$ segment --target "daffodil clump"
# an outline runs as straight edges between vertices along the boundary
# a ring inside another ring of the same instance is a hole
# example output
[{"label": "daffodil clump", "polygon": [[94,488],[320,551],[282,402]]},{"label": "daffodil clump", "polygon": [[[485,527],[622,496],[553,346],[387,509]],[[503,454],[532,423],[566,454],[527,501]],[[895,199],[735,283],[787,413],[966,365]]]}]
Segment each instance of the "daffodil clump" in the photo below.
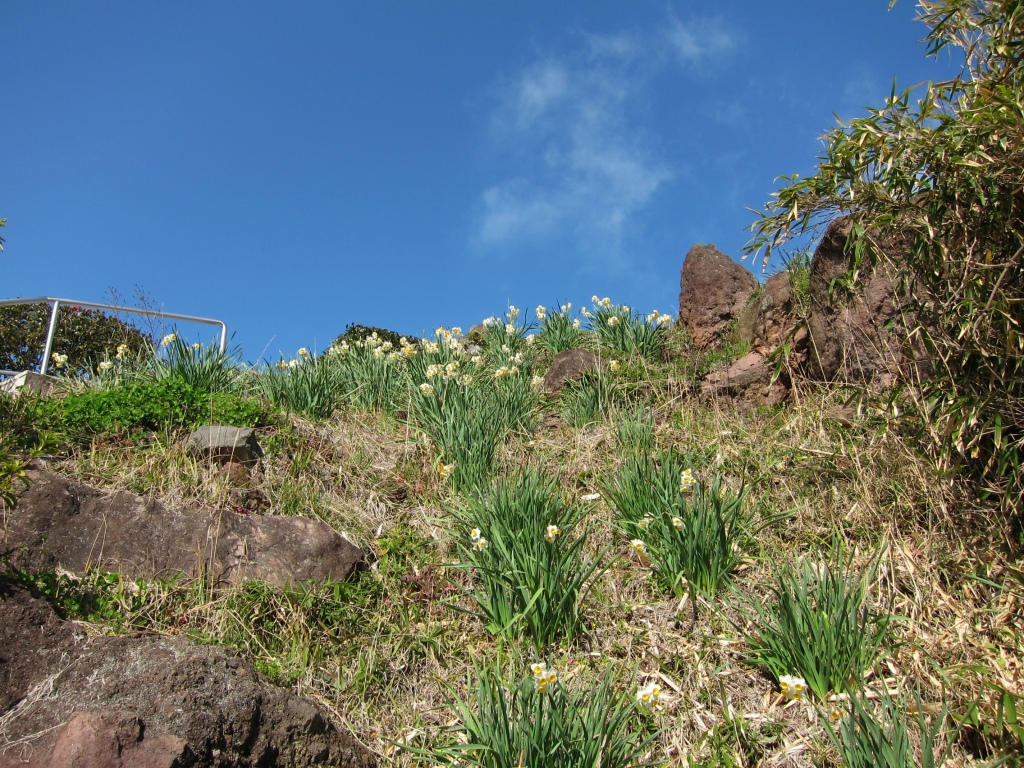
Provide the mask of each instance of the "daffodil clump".
[{"label": "daffodil clump", "polygon": [[578,348],[583,345],[582,323],[579,317],[573,317],[572,311],[573,307],[572,303],[567,302],[557,306],[557,310],[550,310],[540,305],[535,312],[541,325],[538,337],[538,345],[553,354],[557,354],[565,350]]},{"label": "daffodil clump", "polygon": [[667,340],[667,333],[671,325],[671,317],[656,310],[646,317],[633,311],[630,307],[613,303],[609,297],[599,298],[595,295],[592,299],[592,311],[584,310],[582,313],[587,320],[587,326],[596,336],[603,347],[609,350],[625,353],[637,353],[648,359],[657,359],[661,355]]},{"label": "daffodil clump", "polygon": [[714,596],[744,559],[744,547],[752,535],[750,516],[745,507],[747,494],[744,488],[735,493],[724,490],[717,475],[701,486],[689,465],[690,459],[668,451],[656,455],[642,454],[625,463],[604,487],[604,493],[615,510],[625,535],[630,537],[631,554],[646,556],[659,583],[678,597],[693,591],[709,597]]},{"label": "daffodil clump", "polygon": [[467,508],[453,511],[459,528],[469,533],[458,539],[465,567],[473,574],[471,593],[477,605],[477,614],[491,632],[515,637],[526,636],[539,651],[558,640],[571,640],[582,628],[581,601],[585,585],[604,568],[603,553],[595,555],[586,549],[587,532],[578,530],[582,509],[567,505],[559,494],[555,482],[544,477],[538,470],[531,469],[518,476],[498,483],[471,498]]}]

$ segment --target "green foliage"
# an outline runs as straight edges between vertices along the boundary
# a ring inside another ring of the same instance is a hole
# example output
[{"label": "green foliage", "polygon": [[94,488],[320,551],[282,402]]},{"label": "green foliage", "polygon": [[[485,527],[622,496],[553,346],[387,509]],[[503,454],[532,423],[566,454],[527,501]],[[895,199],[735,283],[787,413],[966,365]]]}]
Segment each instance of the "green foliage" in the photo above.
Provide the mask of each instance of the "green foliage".
[{"label": "green foliage", "polygon": [[153,375],[156,380],[176,379],[186,382],[196,388],[210,392],[229,392],[237,388],[242,372],[238,365],[240,349],[222,353],[217,343],[212,342],[206,345],[186,343],[176,332],[167,336],[161,346],[161,353],[153,361]]},{"label": "green foliage", "polygon": [[37,411],[46,425],[72,439],[87,437],[91,435],[137,429],[154,430],[192,428],[200,424],[229,424],[235,426],[256,426],[264,417],[263,406],[257,401],[227,393],[209,393],[178,379],[166,379],[150,383],[133,382],[104,392],[86,392],[38,402]]},{"label": "green foliage", "polygon": [[276,407],[287,411],[300,413],[314,419],[326,419],[334,412],[339,400],[338,369],[327,356],[313,360],[295,361],[295,365],[291,366],[283,361],[272,367],[267,367],[258,372],[255,382],[255,389]]},{"label": "green foliage", "polygon": [[487,768],[638,768],[653,764],[642,760],[645,752],[658,733],[643,734],[630,731],[631,721],[635,721],[636,704],[613,689],[611,675],[606,675],[600,683],[587,689],[571,691],[556,681],[542,689],[528,674],[520,681],[506,681],[493,671],[484,668],[478,671],[478,681],[470,702],[463,702],[451,688],[453,706],[461,722],[451,730],[463,735],[465,743],[456,743],[427,750],[405,748],[436,765],[469,765]]},{"label": "green foliage", "polygon": [[625,354],[636,353],[649,360],[658,360],[665,350],[671,318],[656,311],[647,317],[632,312],[631,308],[621,305],[615,305],[607,298],[599,300],[594,296],[593,312],[583,311],[588,319],[588,326],[596,335],[600,345],[608,350]]},{"label": "green foliage", "polygon": [[550,352],[555,355],[565,350],[580,348],[583,343],[583,333],[580,327],[580,321],[571,317],[572,303],[567,303],[559,306],[558,311],[551,311],[539,306],[536,313],[541,323],[541,330],[538,336],[538,344],[541,348]]},{"label": "green foliage", "polygon": [[617,511],[620,525],[633,541],[642,541],[657,579],[663,587],[679,597],[689,593],[712,597],[722,588],[745,557],[745,547],[753,535],[751,516],[747,509],[747,490],[743,487],[735,491],[726,490],[717,474],[707,482],[698,481],[691,475],[691,461],[671,451],[666,451],[657,456],[640,455],[627,462],[602,489],[604,496]]},{"label": "green foliage", "polygon": [[925,717],[919,692],[915,692],[916,723],[919,729],[921,743],[919,760],[914,756],[906,710],[908,702],[902,697],[894,700],[884,695],[880,697],[876,707],[858,691],[850,696],[852,710],[844,716],[839,715],[838,729],[825,729],[829,738],[839,751],[849,768],[938,768],[946,762],[952,743],[942,750],[938,750],[940,738],[948,715],[948,709],[945,705],[930,725]]},{"label": "green foliage", "polygon": [[586,554],[587,531],[579,531],[582,513],[579,508],[567,506],[558,494],[556,481],[544,479],[537,469],[529,469],[519,477],[501,482],[487,493],[470,499],[468,508],[454,511],[460,536],[457,541],[462,560],[477,574],[474,592],[480,616],[492,633],[511,636],[527,635],[538,650],[561,639],[570,641],[582,630],[581,601],[585,585],[600,572],[604,552],[596,556]]},{"label": "green foliage", "polygon": [[393,347],[398,347],[403,337],[399,334],[387,329],[357,324],[348,324],[342,334],[337,337],[331,346],[339,346],[344,342],[351,344],[358,341],[362,341],[372,336],[376,337],[382,342],[390,342]]},{"label": "green foliage", "polygon": [[655,416],[653,411],[641,405],[636,405],[623,408],[617,411],[614,417],[614,425],[618,445],[624,454],[646,455],[653,451],[655,444]]},{"label": "green foliage", "polygon": [[594,373],[586,372],[579,379],[566,382],[561,398],[562,402],[561,415],[564,421],[572,427],[582,427],[603,421],[611,416],[621,399],[611,376],[603,371]]},{"label": "green foliage", "polygon": [[777,569],[769,600],[745,599],[742,609],[754,627],[754,631],[743,630],[749,649],[749,661],[766,668],[778,679],[786,675],[795,675],[805,679],[809,689],[822,701],[830,694],[857,690],[864,676],[873,666],[887,637],[891,615],[874,612],[869,605],[868,584],[876,576],[881,554],[881,549],[862,573],[854,572],[852,557],[835,563],[825,561],[816,566],[804,558],[796,567],[786,564]]},{"label": "green foliage", "polygon": [[439,452],[438,472],[444,476],[450,472],[456,490],[485,487],[491,475],[498,446],[512,431],[530,433],[537,394],[531,383],[528,364],[524,359],[522,367],[503,365],[492,371],[486,367],[475,374],[445,373],[436,375],[419,385],[414,395],[413,406],[417,423],[429,437]]},{"label": "green foliage", "polygon": [[1024,5],[1006,0],[938,0],[922,4],[921,18],[928,26],[929,53],[936,54],[949,46],[964,51],[964,72],[950,80],[893,93],[883,106],[830,132],[815,174],[807,178],[792,177],[755,224],[751,251],[765,248],[765,253],[841,214],[849,215],[850,284],[856,285],[862,270],[896,248],[906,306],[921,320],[915,331],[932,361],[931,378],[924,382],[914,412],[923,439],[944,468],[964,467],[986,492],[997,494],[1006,510],[1024,514],[1024,193],[1019,183],[1024,167],[1024,35]]},{"label": "green foliage", "polygon": [[[152,341],[136,328],[114,316],[97,310],[61,305],[52,349],[54,354],[67,355],[67,360],[61,368],[55,368],[52,360],[48,365],[51,373],[88,371],[104,360],[113,359],[118,345],[124,344],[133,355],[152,351]],[[0,307],[0,368],[8,370],[35,370],[40,364],[51,314],[50,304],[37,304]]]}]

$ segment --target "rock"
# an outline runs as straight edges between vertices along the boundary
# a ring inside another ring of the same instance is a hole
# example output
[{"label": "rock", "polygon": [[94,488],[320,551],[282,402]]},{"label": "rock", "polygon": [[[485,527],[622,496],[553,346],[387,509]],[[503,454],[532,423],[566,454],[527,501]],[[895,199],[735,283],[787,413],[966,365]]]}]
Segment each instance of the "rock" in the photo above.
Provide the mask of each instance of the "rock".
[{"label": "rock", "polygon": [[190,450],[214,462],[220,463],[235,462],[248,465],[255,464],[264,454],[258,443],[253,429],[228,426],[202,426],[189,435],[188,442]]},{"label": "rock", "polygon": [[27,391],[36,393],[44,397],[49,396],[57,386],[59,382],[55,378],[30,371],[23,371],[0,383],[0,392],[15,394]]},{"label": "rock", "polygon": [[183,739],[148,728],[137,716],[127,712],[76,712],[59,731],[48,761],[50,768],[77,766],[84,768],[180,768],[190,755],[187,742]]},{"label": "rock", "polygon": [[751,352],[735,361],[729,367],[709,373],[701,384],[700,395],[728,401],[739,410],[748,410],[754,407],[777,405],[787,400],[790,394],[790,389],[785,375],[772,383],[776,364],[767,360],[766,356],[756,352]]},{"label": "rock", "polygon": [[[0,711],[5,719],[4,740],[0,742],[0,768],[19,766],[105,768],[193,766],[197,768],[275,766],[294,768],[317,765],[369,768],[377,763],[367,751],[337,729],[315,704],[261,680],[249,662],[220,649],[193,644],[181,637],[87,637],[71,623],[58,620],[50,605],[24,588],[0,576],[0,639],[3,650],[0,670],[13,697]],[[51,651],[38,653],[46,645]]]},{"label": "rock", "polygon": [[789,272],[781,272],[769,278],[759,291],[755,292],[737,318],[736,333],[737,340],[748,343],[752,350],[766,353],[770,353],[783,343],[796,323],[796,318],[793,311]]},{"label": "rock", "polygon": [[79,574],[89,567],[122,572],[132,578],[164,579],[201,570],[218,581],[238,583],[251,578],[277,584],[345,579],[366,564],[362,550],[320,520],[297,517],[245,515],[227,511],[202,512],[168,509],[155,500],[124,492],[107,494],[73,480],[45,471],[29,471],[30,486],[18,494],[16,506],[7,512],[7,529],[0,534],[0,551],[9,550],[11,566],[37,573],[61,567]]},{"label": "rock", "polygon": [[706,376],[702,386],[708,389],[736,389],[746,387],[755,384],[767,384],[771,379],[774,369],[766,364],[764,356],[756,352],[750,352],[734,362],[726,369],[711,372]]},{"label": "rock", "polygon": [[[850,259],[844,251],[851,224],[847,219],[838,219],[829,225],[813,256],[810,274],[810,314],[808,320],[810,340],[807,370],[810,375],[826,380],[876,381],[886,386],[911,365],[916,365],[924,360],[923,350],[911,347],[907,340],[909,331],[916,323],[913,318],[902,316],[895,288],[896,268],[882,259],[874,269],[865,266],[861,273],[862,291],[848,299],[840,294],[830,299],[829,288],[833,281],[848,272]],[[899,238],[892,238],[886,250],[895,256],[900,250]]]},{"label": "rock", "polygon": [[702,349],[711,347],[729,325],[742,311],[752,293],[756,290],[758,283],[751,273],[732,259],[718,251],[714,245],[694,245],[686,256],[681,273],[681,283],[679,320],[696,346]]},{"label": "rock", "polygon": [[545,377],[543,388],[548,394],[555,394],[560,391],[567,381],[580,379],[584,373],[598,371],[600,363],[597,357],[589,351],[578,349],[568,349],[557,354],[549,367]]}]

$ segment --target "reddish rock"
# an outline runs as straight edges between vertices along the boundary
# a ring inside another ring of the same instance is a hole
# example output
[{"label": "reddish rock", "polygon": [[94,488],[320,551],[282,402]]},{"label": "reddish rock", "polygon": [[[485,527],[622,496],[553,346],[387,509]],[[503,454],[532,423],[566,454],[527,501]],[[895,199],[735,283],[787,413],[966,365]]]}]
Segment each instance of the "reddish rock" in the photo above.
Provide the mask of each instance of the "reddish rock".
[{"label": "reddish rock", "polygon": [[580,379],[585,373],[598,371],[600,366],[599,359],[591,352],[579,349],[568,349],[557,354],[549,367],[544,380],[544,390],[552,395],[559,392],[567,381]]},{"label": "reddish rock", "polygon": [[29,471],[30,487],[18,494],[16,506],[7,512],[7,529],[0,533],[0,550],[10,550],[11,566],[41,573],[59,567],[81,574],[89,566],[149,579],[189,575],[201,570],[215,579],[234,583],[253,578],[276,584],[345,579],[364,565],[364,555],[356,545],[321,521],[300,517],[241,515],[227,511],[186,511],[171,509],[151,499],[124,492],[108,494],[62,476],[42,471]]},{"label": "reddish rock", "polygon": [[714,245],[694,245],[686,256],[681,273],[681,283],[679,321],[686,330],[694,344],[701,349],[707,349],[716,343],[725,329],[743,310],[749,298],[759,285],[751,273],[732,259],[718,251]]},{"label": "reddish rock", "polygon": [[764,353],[769,353],[785,342],[796,323],[793,306],[789,272],[783,272],[772,276],[749,300],[737,319],[736,334],[738,340],[749,344],[752,350]]},{"label": "reddish rock", "polygon": [[137,716],[127,712],[76,712],[60,730],[48,761],[49,768],[65,768],[71,766],[78,768],[180,768],[186,764],[189,750],[186,740],[147,728]]},{"label": "reddish rock", "polygon": [[350,737],[340,732],[317,705],[262,680],[249,662],[221,649],[193,644],[182,637],[129,637],[87,636],[69,622],[60,621],[46,601],[0,575],[0,679],[4,680],[6,698],[0,712],[6,720],[0,746],[0,768],[80,766],[84,768],[170,768],[174,766],[201,768],[276,766],[291,768],[320,765],[347,768],[371,768],[377,761]]}]

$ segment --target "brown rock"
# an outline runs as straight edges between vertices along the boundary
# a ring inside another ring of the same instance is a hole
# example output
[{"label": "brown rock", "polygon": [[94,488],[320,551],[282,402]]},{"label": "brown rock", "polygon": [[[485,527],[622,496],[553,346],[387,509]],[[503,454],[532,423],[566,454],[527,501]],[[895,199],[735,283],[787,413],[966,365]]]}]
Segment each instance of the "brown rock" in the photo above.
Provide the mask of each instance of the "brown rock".
[{"label": "brown rock", "polygon": [[[907,340],[909,330],[916,324],[912,317],[903,317],[895,287],[897,269],[884,259],[873,269],[865,265],[860,276],[862,290],[850,299],[838,292],[834,298],[829,296],[830,285],[848,272],[850,260],[845,251],[846,239],[851,229],[848,219],[838,219],[829,225],[812,259],[810,278],[810,297],[808,374],[828,380],[878,381],[883,384],[891,382],[908,366],[923,361],[922,351],[911,347]],[[895,256],[900,250],[899,238],[893,238],[886,249]]]},{"label": "brown rock", "polygon": [[736,335],[738,340],[748,343],[753,350],[767,353],[772,351],[785,341],[796,322],[792,304],[792,294],[788,272],[783,272],[772,276],[752,297],[737,318]]},{"label": "brown rock", "polygon": [[732,259],[718,251],[714,245],[694,245],[686,256],[681,273],[681,283],[679,320],[696,346],[705,350],[716,343],[724,330],[742,311],[752,293],[756,290],[758,283],[751,273]]},{"label": "brown rock", "polygon": [[89,566],[149,579],[191,574],[201,569],[218,580],[238,583],[250,578],[277,584],[345,579],[365,563],[360,548],[319,520],[297,517],[242,515],[231,512],[199,512],[170,509],[153,500],[125,492],[107,494],[54,473],[29,471],[30,487],[19,494],[15,507],[7,512],[7,530],[0,534],[0,550],[10,550],[11,566],[39,573],[59,567],[81,574]]},{"label": "brown rock", "polygon": [[567,381],[580,379],[584,373],[598,371],[600,363],[597,357],[589,351],[578,349],[568,349],[557,354],[549,367],[544,380],[544,390],[552,395],[559,392]]},{"label": "brown rock", "polygon": [[735,361],[726,369],[711,372],[705,378],[702,387],[706,391],[712,390],[733,389],[748,387],[755,384],[767,384],[771,379],[774,369],[764,362],[764,356],[756,352],[751,352]]},{"label": "brown rock", "polygon": [[[46,602],[0,576],[0,639],[5,640],[0,666],[16,698],[0,710],[7,717],[0,747],[0,768],[19,766],[107,768],[193,766],[198,768],[331,765],[346,768],[368,768],[377,764],[371,755],[336,728],[315,704],[260,679],[250,663],[222,650],[193,644],[181,637],[89,637],[79,633],[72,624],[58,620]],[[35,642],[10,644],[9,639],[34,637]]]}]

